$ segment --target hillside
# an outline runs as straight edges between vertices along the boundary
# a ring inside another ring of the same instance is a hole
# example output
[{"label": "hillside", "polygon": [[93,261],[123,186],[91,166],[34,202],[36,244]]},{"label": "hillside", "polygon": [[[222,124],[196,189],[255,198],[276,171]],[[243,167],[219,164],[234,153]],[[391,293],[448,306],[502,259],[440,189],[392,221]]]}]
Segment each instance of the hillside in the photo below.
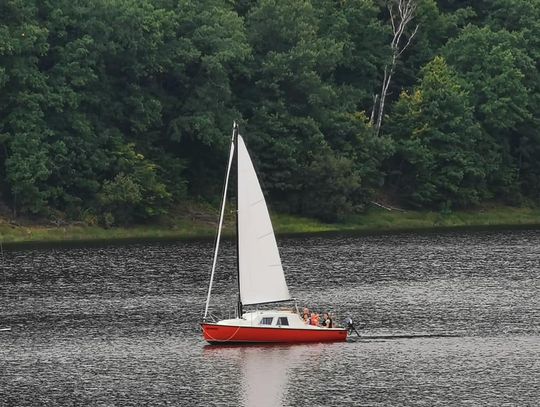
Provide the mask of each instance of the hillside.
[{"label": "hillside", "polygon": [[161,223],[160,219],[176,218],[174,209],[195,201],[218,206],[233,119],[238,121],[274,211],[331,223],[342,222],[364,212],[378,195],[392,196],[392,203],[411,211],[450,213],[473,210],[495,201],[505,206],[537,206],[540,202],[540,0],[451,1],[443,0],[273,0],[241,1],[97,0],[90,2],[66,0],[7,0],[0,3],[0,202],[19,224],[26,218],[50,219],[68,224],[98,225],[104,228]]}]

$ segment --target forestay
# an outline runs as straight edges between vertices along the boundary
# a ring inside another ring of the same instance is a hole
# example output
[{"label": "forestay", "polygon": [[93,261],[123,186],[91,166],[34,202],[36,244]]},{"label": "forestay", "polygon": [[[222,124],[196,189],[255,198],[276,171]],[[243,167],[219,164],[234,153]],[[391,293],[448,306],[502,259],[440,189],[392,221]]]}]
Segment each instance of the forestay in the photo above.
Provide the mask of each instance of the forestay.
[{"label": "forestay", "polygon": [[240,295],[241,302],[245,305],[282,301],[291,299],[285,279],[280,257],[272,225],[266,203],[253,165],[242,137],[238,134],[238,244]]}]

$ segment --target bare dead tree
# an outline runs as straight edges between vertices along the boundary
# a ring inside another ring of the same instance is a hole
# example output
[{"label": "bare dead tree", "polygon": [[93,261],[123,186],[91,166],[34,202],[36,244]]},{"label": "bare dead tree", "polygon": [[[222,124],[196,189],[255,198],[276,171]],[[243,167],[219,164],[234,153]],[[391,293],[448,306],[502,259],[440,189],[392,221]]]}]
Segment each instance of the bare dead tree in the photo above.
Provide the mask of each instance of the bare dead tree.
[{"label": "bare dead tree", "polygon": [[373,124],[374,122],[375,115],[376,113],[377,103],[379,95],[378,94],[374,94],[376,95],[373,95],[373,107],[370,118],[370,123]]},{"label": "bare dead tree", "polygon": [[377,114],[377,120],[375,126],[375,134],[379,135],[384,113],[385,101],[393,74],[398,60],[402,53],[407,49],[418,30],[419,26],[418,23],[409,36],[406,33],[407,28],[415,16],[417,5],[417,0],[388,0],[387,7],[389,11],[393,34],[393,37],[390,45],[392,54],[390,63],[385,66],[380,96],[376,95],[374,98],[374,104],[371,116],[371,124]]}]

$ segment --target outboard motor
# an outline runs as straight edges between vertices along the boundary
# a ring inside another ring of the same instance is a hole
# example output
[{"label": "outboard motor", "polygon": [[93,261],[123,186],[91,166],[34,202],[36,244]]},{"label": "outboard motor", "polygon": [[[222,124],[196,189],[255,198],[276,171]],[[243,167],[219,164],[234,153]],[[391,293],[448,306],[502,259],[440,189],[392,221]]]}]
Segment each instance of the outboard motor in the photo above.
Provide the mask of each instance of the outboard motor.
[{"label": "outboard motor", "polygon": [[[352,318],[350,317],[348,317],[345,321],[346,327],[347,325],[348,334],[351,335],[354,331],[359,337],[360,335],[355,326]],[[359,327],[359,329],[362,329],[364,327]]]}]

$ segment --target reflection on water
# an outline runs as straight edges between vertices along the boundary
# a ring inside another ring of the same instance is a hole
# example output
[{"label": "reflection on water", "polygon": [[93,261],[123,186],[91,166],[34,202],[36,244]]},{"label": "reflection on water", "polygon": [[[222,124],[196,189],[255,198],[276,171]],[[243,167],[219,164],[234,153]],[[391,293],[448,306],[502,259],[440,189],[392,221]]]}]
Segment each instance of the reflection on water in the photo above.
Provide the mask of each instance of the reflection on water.
[{"label": "reflection on water", "polygon": [[300,344],[296,345],[223,346],[206,345],[203,352],[204,358],[210,363],[215,364],[227,361],[233,363],[240,374],[241,386],[241,402],[244,407],[277,407],[285,405],[285,400],[290,399],[288,392],[293,391],[292,380],[296,380],[293,370],[299,366],[313,368],[319,363],[325,344]]},{"label": "reflection on water", "polygon": [[[364,339],[343,343],[285,346],[206,347],[198,324],[202,316],[211,262],[212,242],[155,243],[120,246],[18,250],[6,252],[7,285],[0,298],[0,325],[12,325],[13,332],[0,332],[0,406],[228,406],[321,406],[338,405],[381,406],[412,405],[485,405],[534,406],[540,396],[540,231],[410,234],[379,236],[345,236],[279,239],[287,280],[292,294],[315,311],[332,311],[339,321],[349,313],[366,326],[362,334],[372,336],[404,336],[396,339]],[[226,316],[235,303],[235,249],[228,240],[220,257],[211,309]],[[437,334],[442,337],[414,337]]]}]

